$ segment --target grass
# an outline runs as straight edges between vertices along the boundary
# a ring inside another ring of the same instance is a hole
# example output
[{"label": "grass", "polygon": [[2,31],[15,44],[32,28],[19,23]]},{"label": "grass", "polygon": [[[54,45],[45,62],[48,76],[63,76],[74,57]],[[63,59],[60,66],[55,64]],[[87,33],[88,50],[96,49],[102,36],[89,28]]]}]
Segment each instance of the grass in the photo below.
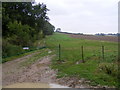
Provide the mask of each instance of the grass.
[{"label": "grass", "polygon": [[34,55],[30,58],[29,58],[23,62],[22,61],[21,66],[28,66],[32,64],[38,60],[39,60],[43,57],[45,56],[52,55],[54,52],[49,53],[49,49],[43,49],[39,51],[40,52]]},{"label": "grass", "polygon": [[[106,42],[108,41],[103,42],[94,40],[76,39],[64,34],[58,33],[54,33],[56,34],[47,37],[46,39],[46,43],[47,47],[48,47],[52,50],[54,50],[57,55],[56,58],[54,58],[52,66],[54,69],[58,69],[58,76],[59,78],[65,76],[76,76],[79,78],[86,78],[86,79],[91,81],[90,85],[98,85],[117,86],[118,82],[117,81],[117,74],[113,73],[118,71],[116,70],[117,66],[118,48],[118,44],[114,42]],[[82,60],[81,55],[81,46],[84,46],[84,55],[85,63],[75,64],[79,61]],[[58,58],[58,47],[59,43],[61,46],[61,60],[65,62],[60,64],[59,65]],[[103,61],[102,56],[102,46],[106,47],[105,48],[105,58]],[[110,72],[112,73],[107,73]]]},{"label": "grass", "polygon": [[[30,65],[41,58],[48,55],[56,54],[56,56],[52,61],[52,68],[56,69],[59,71],[57,75],[58,79],[59,78],[66,76],[71,76],[80,78],[84,78],[91,81],[91,85],[113,86],[117,86],[118,82],[117,77],[117,66],[118,48],[118,44],[114,42],[106,42],[108,41],[103,42],[94,40],[76,39],[64,34],[56,33],[55,34],[47,37],[43,40],[41,41],[37,41],[35,44],[37,47],[41,45],[41,43],[45,44],[45,45],[54,52],[50,53],[47,53],[50,51],[47,49],[37,50],[26,53],[17,56],[7,57],[9,58],[4,58],[4,61],[9,61],[27,55],[34,53],[36,54],[29,58],[25,61],[21,63],[22,66],[26,66]],[[82,60],[81,55],[81,46],[85,47],[84,48],[84,55],[85,63],[76,64],[76,62],[80,61]],[[61,64],[59,61],[58,54],[58,47],[59,43],[61,46]],[[103,61],[102,56],[102,51],[101,47],[104,46],[105,48],[105,58]],[[38,52],[37,54],[36,52]]]},{"label": "grass", "polygon": [[27,55],[41,51],[41,49],[37,49],[39,50],[34,50],[24,53],[23,53],[9,57],[5,58],[2,58],[2,63],[16,59]]}]

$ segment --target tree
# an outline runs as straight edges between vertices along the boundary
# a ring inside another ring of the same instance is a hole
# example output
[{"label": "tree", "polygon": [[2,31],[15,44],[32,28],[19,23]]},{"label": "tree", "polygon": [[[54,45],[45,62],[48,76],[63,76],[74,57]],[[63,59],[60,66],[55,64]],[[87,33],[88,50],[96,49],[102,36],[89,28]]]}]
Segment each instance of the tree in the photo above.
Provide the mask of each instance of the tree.
[{"label": "tree", "polygon": [[[54,26],[48,21],[50,20],[48,16],[47,17],[47,13],[49,10],[46,5],[42,3],[43,4],[32,5],[32,3],[30,2],[3,2],[2,5],[2,34],[3,38],[5,41],[2,46],[4,50],[3,54],[8,56],[9,51],[10,47],[13,48],[13,47],[16,48],[20,47],[20,48],[24,46],[33,46],[33,44],[36,40],[40,40],[46,36],[47,35],[51,35],[54,31]],[[16,51],[16,50],[12,52],[15,53]]]},{"label": "tree", "polygon": [[57,32],[61,32],[61,28],[57,28],[56,31]]},{"label": "tree", "polygon": [[43,29],[43,33],[46,35],[52,35],[53,31],[54,33],[55,27],[54,26],[47,21],[46,21],[45,25]]},{"label": "tree", "polygon": [[[3,6],[3,10],[2,14],[3,18],[2,22],[3,28],[3,36],[5,37],[9,37],[9,30],[7,26],[9,22],[14,22],[15,20],[19,22],[21,22],[22,25],[28,25],[33,28],[35,29],[37,35],[40,31],[41,33],[41,30],[45,33],[43,34],[47,34],[45,30],[43,31],[44,27],[47,27],[48,26],[49,18],[47,15],[47,11],[49,11],[49,8],[48,10],[46,5],[42,3],[42,4],[39,3],[38,5],[34,5],[33,7],[32,3],[28,2],[8,2],[10,3],[6,2],[6,4],[4,1]],[[54,26],[49,23],[49,27],[53,27]],[[46,30],[49,31],[49,29]],[[51,35],[53,33],[52,31]]]}]

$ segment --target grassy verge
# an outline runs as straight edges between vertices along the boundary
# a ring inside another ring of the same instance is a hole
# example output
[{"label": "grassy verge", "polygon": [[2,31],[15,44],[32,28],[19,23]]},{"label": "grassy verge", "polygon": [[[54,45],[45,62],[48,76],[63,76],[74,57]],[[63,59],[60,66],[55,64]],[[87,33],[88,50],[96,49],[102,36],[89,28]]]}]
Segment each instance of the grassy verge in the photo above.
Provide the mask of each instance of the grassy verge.
[{"label": "grassy verge", "polygon": [[[86,78],[86,79],[91,81],[90,85],[98,85],[117,86],[118,82],[117,81],[117,66],[118,48],[118,44],[114,42],[104,42],[92,40],[78,39],[72,38],[67,35],[62,34],[58,33],[55,33],[55,34],[46,38],[46,44],[50,49],[54,50],[57,55],[57,56],[53,61],[53,65],[51,66],[55,69],[58,69],[58,77],[69,76],[76,76],[79,78]],[[58,44],[61,44],[61,60],[65,62],[60,64],[59,65],[58,59]],[[85,63],[76,64],[76,63],[81,61],[82,60],[81,53],[81,46],[84,46],[84,55]],[[102,58],[102,51],[101,46],[104,46],[105,48],[104,61]]]},{"label": "grassy verge", "polygon": [[16,59],[27,55],[41,51],[41,49],[37,49],[39,50],[30,51],[22,54],[9,57],[5,58],[2,59],[2,63]]},{"label": "grassy verge", "polygon": [[[43,49],[39,51],[40,52],[34,55],[30,58],[29,58],[25,61],[21,63],[21,66],[28,66],[32,64],[38,60],[40,60],[42,57],[54,54],[54,52],[52,52],[48,49]],[[50,53],[49,54],[49,52],[50,52]]]}]

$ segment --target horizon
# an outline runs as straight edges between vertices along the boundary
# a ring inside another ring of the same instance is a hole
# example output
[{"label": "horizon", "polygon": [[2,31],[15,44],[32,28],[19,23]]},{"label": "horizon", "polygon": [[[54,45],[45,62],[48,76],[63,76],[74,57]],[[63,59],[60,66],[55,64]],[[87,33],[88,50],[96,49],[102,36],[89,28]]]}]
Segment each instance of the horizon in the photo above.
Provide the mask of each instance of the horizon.
[{"label": "horizon", "polygon": [[[61,30],[60,32],[61,32],[65,33],[63,32],[68,33],[79,34],[77,33],[88,34],[92,35],[99,34],[120,34],[119,32],[115,33],[114,32],[112,33],[113,32],[109,33],[100,32],[96,33],[89,33],[77,32],[72,32],[68,31],[66,32]],[[56,32],[56,31],[57,30],[53,31]]]}]

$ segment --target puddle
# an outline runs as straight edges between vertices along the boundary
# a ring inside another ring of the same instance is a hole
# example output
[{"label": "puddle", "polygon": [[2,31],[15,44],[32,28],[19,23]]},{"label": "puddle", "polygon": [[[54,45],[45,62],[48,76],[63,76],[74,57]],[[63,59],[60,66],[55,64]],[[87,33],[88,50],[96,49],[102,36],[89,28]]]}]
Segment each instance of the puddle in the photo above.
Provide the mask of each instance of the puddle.
[{"label": "puddle", "polygon": [[17,83],[3,87],[6,88],[49,88],[51,87],[47,84],[41,83]]},{"label": "puddle", "polygon": [[10,85],[3,87],[4,88],[69,88],[69,87],[56,84],[52,84],[51,82],[51,84],[41,83],[18,83]]},{"label": "puddle", "polygon": [[64,86],[57,84],[49,84],[50,86],[50,88],[69,88],[71,87]]}]

